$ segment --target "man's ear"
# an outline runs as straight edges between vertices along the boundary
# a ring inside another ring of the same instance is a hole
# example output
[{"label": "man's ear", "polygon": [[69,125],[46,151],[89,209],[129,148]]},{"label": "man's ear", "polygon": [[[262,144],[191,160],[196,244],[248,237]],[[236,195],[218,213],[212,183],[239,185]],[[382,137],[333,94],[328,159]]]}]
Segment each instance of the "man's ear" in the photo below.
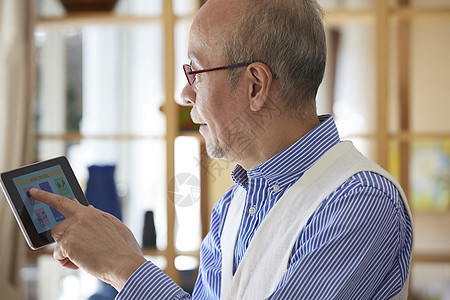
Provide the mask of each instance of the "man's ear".
[{"label": "man's ear", "polygon": [[268,101],[270,90],[272,87],[272,79],[273,81],[272,73],[267,65],[261,62],[254,62],[247,67],[246,76],[248,80],[248,97],[251,111],[259,111],[264,105]]}]

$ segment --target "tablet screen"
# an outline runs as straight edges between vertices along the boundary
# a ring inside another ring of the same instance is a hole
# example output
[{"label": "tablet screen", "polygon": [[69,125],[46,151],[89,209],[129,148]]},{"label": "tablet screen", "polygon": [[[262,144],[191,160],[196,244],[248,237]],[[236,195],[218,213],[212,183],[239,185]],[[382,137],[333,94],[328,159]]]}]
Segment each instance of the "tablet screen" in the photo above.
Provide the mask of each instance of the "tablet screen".
[{"label": "tablet screen", "polygon": [[75,198],[75,197],[61,168],[59,165],[51,167],[21,176],[13,178],[14,183],[30,217],[37,232],[41,233],[48,230],[61,221],[65,219],[65,217],[55,209],[47,205],[36,200],[28,193],[31,188],[35,188],[47,191],[48,192],[61,195],[71,199]]}]

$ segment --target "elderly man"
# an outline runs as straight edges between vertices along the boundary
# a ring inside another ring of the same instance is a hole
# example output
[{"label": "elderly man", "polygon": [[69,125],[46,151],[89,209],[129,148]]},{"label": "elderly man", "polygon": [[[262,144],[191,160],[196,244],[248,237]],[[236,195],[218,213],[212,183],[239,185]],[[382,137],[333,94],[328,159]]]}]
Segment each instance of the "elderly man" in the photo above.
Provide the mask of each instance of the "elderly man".
[{"label": "elderly man", "polygon": [[[404,194],[396,181],[386,172],[363,156],[348,142],[341,142],[332,116],[316,116],[315,97],[324,72],[326,56],[325,36],[321,18],[321,9],[314,0],[209,0],[198,13],[190,31],[189,52],[190,64],[183,66],[188,82],[182,93],[182,99],[193,107],[191,114],[205,140],[208,153],[211,157],[227,159],[238,163],[232,174],[235,184],[217,203],[212,211],[210,231],[202,243],[199,273],[192,299],[377,299],[406,298],[412,243],[412,220]],[[127,228],[115,218],[92,207],[85,207],[73,201],[32,189],[32,196],[56,208],[69,218],[53,228],[52,234],[56,240],[55,259],[68,268],[81,268],[114,286],[120,292],[116,299],[186,299],[191,298],[159,269],[143,257],[138,245]]]}]

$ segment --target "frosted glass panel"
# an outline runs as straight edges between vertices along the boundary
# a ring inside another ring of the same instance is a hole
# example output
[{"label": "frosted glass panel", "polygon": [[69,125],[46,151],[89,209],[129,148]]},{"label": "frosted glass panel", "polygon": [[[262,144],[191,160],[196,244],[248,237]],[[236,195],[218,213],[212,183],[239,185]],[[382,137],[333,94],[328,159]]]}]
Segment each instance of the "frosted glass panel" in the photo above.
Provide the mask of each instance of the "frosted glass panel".
[{"label": "frosted glass panel", "polygon": [[415,262],[412,266],[412,273],[410,287],[411,285],[412,299],[450,299],[450,263],[432,263],[424,264],[426,263]]},{"label": "frosted glass panel", "polygon": [[50,30],[46,32],[35,33],[37,60],[37,76],[36,103],[36,110],[39,117],[36,118],[36,131],[51,134],[60,134],[66,132],[66,109],[67,105],[66,100],[66,57],[66,37],[56,30]]},{"label": "frosted glass panel", "polygon": [[199,0],[173,0],[173,10],[175,15],[180,16],[192,14],[196,13],[199,7]]},{"label": "frosted glass panel", "polygon": [[183,251],[194,251],[199,249],[201,241],[201,227],[200,204],[200,144],[197,138],[191,137],[178,137],[175,141],[175,167],[174,192],[169,191],[169,197],[175,202],[176,214],[176,221],[175,244],[177,249]]},{"label": "frosted glass panel", "polygon": [[343,26],[340,31],[340,39],[337,58],[335,92],[334,111],[339,132],[343,137],[361,134],[371,133],[375,132],[376,126],[376,109],[375,60],[374,29],[369,26]]},{"label": "frosted glass panel", "polygon": [[187,83],[186,77],[183,71],[182,66],[184,64],[189,63],[187,56],[188,42],[189,31],[191,26],[192,20],[184,20],[176,23],[175,26],[175,68],[174,72],[175,76],[175,100],[179,103],[181,103],[180,96],[182,90]]},{"label": "frosted glass panel", "polygon": [[165,131],[165,120],[160,108],[164,100],[163,83],[163,61],[158,58],[162,56],[162,26],[158,23],[148,25],[134,26],[127,29],[120,29],[105,26],[99,27],[88,27],[83,30],[83,115],[81,131],[86,134],[116,134],[123,133],[151,135],[163,135]]},{"label": "frosted glass panel", "polygon": [[339,41],[334,37],[337,37],[339,33],[337,30],[331,30],[325,30],[326,35],[327,49],[327,60],[323,79],[317,93],[316,100],[317,111],[319,115],[324,114],[333,114],[334,91],[335,89],[334,85],[335,83],[335,73],[336,55],[334,52],[335,46]]},{"label": "frosted glass panel", "polygon": [[151,25],[139,26],[132,27],[130,30],[129,44],[130,46],[128,55],[129,59],[129,96],[128,96],[130,103],[130,109],[129,113],[130,119],[130,133],[135,134],[160,135],[165,134],[165,116],[159,109],[163,104],[165,95],[163,85],[164,63],[160,57],[164,57],[163,48],[163,30],[161,24],[156,23]]},{"label": "frosted glass panel", "polygon": [[162,140],[150,140],[134,141],[130,143],[130,150],[128,154],[129,166],[128,171],[125,175],[129,185],[127,218],[126,219],[127,224],[134,233],[137,240],[141,245],[142,239],[142,233],[144,222],[144,215],[147,210],[152,210],[153,212],[157,236],[157,245],[158,249],[166,249],[167,227],[166,201],[167,197],[166,178],[166,143]]},{"label": "frosted glass panel", "polygon": [[41,160],[46,160],[52,158],[63,155],[65,155],[66,151],[66,144],[64,141],[56,140],[40,140],[36,145],[38,153],[38,160],[43,161]]},{"label": "frosted glass panel", "polygon": [[39,16],[44,16],[48,17],[53,16],[61,16],[65,14],[66,12],[60,1],[56,0],[39,0],[41,1],[37,1],[37,3],[36,10]]},{"label": "frosted glass panel", "polygon": [[115,12],[121,14],[144,15],[158,15],[162,14],[163,10],[163,1],[167,0],[119,0],[115,8]]},{"label": "frosted glass panel", "polygon": [[373,160],[376,160],[376,144],[374,140],[372,140],[361,138],[353,137],[353,138],[348,139],[351,140],[356,148],[366,156]]},{"label": "frosted glass panel", "polygon": [[119,91],[121,78],[120,61],[122,48],[119,46],[120,38],[120,31],[113,27],[97,27],[92,26],[84,28],[82,32],[83,40],[83,100],[84,104],[83,109],[83,116],[81,126],[81,132],[85,134],[112,134],[120,132],[121,122],[120,110],[121,96]]}]

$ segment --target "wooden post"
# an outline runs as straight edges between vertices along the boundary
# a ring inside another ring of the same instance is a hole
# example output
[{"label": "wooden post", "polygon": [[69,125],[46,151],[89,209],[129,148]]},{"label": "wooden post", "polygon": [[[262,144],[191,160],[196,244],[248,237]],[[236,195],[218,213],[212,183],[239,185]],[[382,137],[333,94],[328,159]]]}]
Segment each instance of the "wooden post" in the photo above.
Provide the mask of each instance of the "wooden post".
[{"label": "wooden post", "polygon": [[[399,139],[400,183],[408,199],[410,193],[410,186],[409,182],[410,176],[410,135],[408,134],[410,130],[410,48],[410,19],[407,17],[401,17],[398,19],[397,30],[397,49],[398,70],[399,92],[399,115],[401,137],[405,137]],[[398,4],[400,8],[408,9],[410,0],[399,0]],[[412,285],[409,283],[409,291],[408,299],[412,299]],[[410,270],[410,281],[413,275]],[[413,267],[413,261],[410,266]]]},{"label": "wooden post", "polygon": [[[173,191],[175,186],[169,186],[175,177],[174,150],[175,139],[178,134],[178,125],[177,108],[174,99],[174,55],[174,24],[175,20],[173,10],[172,1],[164,1],[164,10],[163,14],[164,22],[164,34],[165,72],[164,76],[165,86],[165,98],[164,111],[166,115],[166,152],[167,158],[166,173],[167,191]],[[174,263],[176,255],[174,230],[175,220],[175,206],[166,193],[167,213],[167,247],[166,252],[167,266],[165,271],[168,276],[172,278],[175,282],[179,283],[179,276]]]},{"label": "wooden post", "polygon": [[[400,139],[400,183],[407,197],[409,196],[409,176],[410,168],[409,164],[410,156],[410,142],[408,134],[410,130],[410,59],[410,22],[409,18],[398,18],[398,25],[397,39],[398,43],[398,76],[399,84],[400,130],[402,134],[405,138]],[[400,0],[399,4],[401,8],[407,8],[409,4],[409,0]]]},{"label": "wooden post", "polygon": [[383,168],[387,169],[388,163],[388,108],[389,58],[389,37],[388,0],[375,0],[376,22],[376,54],[377,68],[376,72],[377,101],[377,133],[376,137],[377,143],[377,161]]}]

